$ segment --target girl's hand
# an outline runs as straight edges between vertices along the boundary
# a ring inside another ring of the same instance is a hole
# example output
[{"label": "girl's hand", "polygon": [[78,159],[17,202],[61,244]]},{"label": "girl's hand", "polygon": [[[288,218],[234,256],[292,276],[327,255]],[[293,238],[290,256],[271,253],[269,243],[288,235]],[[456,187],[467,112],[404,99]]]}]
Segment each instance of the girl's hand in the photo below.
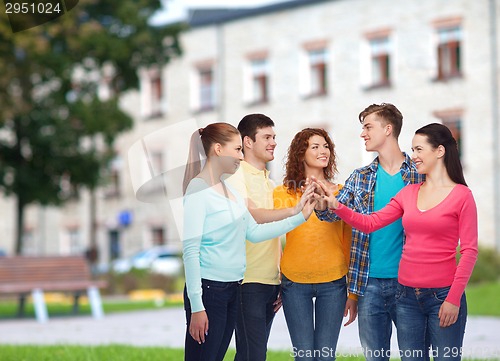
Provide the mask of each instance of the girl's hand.
[{"label": "girl's hand", "polygon": [[445,301],[444,301],[440,308],[438,315],[439,321],[440,319],[440,327],[447,327],[452,325],[457,321],[459,312],[459,307],[449,302]]},{"label": "girl's hand", "polygon": [[317,189],[315,198],[320,202],[325,202],[326,200],[327,207],[333,209],[337,209],[339,205],[339,203],[336,198],[334,194],[333,188],[331,188],[319,181],[314,177],[311,177],[310,181],[311,183],[316,185],[316,189]]},{"label": "girl's hand", "polygon": [[316,186],[316,185],[312,183],[308,185],[303,189],[302,190],[302,195],[300,199],[300,200],[294,208],[295,215],[296,214],[298,214],[301,210],[306,220],[308,218],[314,209],[314,205],[311,210],[310,204],[312,200],[313,201],[315,205],[314,194]]},{"label": "girl's hand", "polygon": [[317,202],[312,196],[311,198],[306,204],[302,210],[303,215],[306,220],[308,220],[308,219],[314,210],[317,203]]},{"label": "girl's hand", "polygon": [[189,328],[189,333],[193,338],[196,341],[200,344],[205,342],[205,336],[208,335],[208,318],[205,310],[197,312],[192,313]]}]

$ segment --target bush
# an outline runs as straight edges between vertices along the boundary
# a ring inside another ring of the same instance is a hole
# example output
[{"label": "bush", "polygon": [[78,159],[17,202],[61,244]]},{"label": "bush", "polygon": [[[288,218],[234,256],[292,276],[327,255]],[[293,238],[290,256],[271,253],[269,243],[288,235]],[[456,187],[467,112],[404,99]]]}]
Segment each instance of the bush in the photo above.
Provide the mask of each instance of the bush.
[{"label": "bush", "polygon": [[480,247],[479,249],[478,258],[473,272],[470,279],[469,283],[474,284],[485,282],[495,282],[500,280],[500,254],[491,248]]},{"label": "bush", "polygon": [[103,276],[108,283],[108,287],[103,292],[103,294],[110,295],[117,295],[126,294],[133,290],[148,289],[160,289],[164,291],[168,294],[178,292],[178,284],[177,277],[173,277],[160,274],[152,273],[147,270],[137,269],[133,268],[130,272],[119,274],[111,272]]}]

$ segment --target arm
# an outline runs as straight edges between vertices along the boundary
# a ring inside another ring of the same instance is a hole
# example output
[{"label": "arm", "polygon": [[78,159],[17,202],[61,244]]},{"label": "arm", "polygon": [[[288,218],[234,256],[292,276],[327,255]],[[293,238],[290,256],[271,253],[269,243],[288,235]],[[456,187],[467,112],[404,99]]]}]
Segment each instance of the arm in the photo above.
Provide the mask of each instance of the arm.
[{"label": "arm", "polygon": [[366,233],[370,233],[383,227],[403,216],[403,208],[399,200],[400,191],[385,207],[380,210],[369,215],[364,215],[354,211],[340,203],[332,193],[321,183],[316,183],[322,190],[324,194],[322,198],[326,200],[331,211],[333,211],[348,224],[361,231]]},{"label": "arm", "polygon": [[183,255],[187,292],[191,304],[192,316],[191,322],[189,326],[189,334],[200,344],[205,341],[205,336],[208,331],[208,320],[202,300],[201,276],[200,263],[200,250],[206,213],[199,192],[194,194],[186,195],[184,199],[184,219],[183,246]]},{"label": "arm", "polygon": [[385,207],[378,211],[369,215],[365,215],[358,213],[339,203],[335,213],[347,223],[353,227],[365,233],[371,233],[389,224],[402,217],[403,213],[403,209],[399,203],[393,198]]},{"label": "arm", "polygon": [[458,306],[460,305],[460,299],[465,289],[471,275],[477,259],[478,249],[478,234],[477,211],[476,205],[472,195],[469,191],[461,209],[459,215],[458,224],[459,230],[460,250],[461,256],[456,269],[454,280],[446,300]]},{"label": "arm", "polygon": [[247,210],[247,225],[246,238],[251,242],[256,243],[280,236],[284,234],[298,226],[306,221],[305,217],[301,212],[291,217],[278,221],[268,223],[258,224],[254,219],[251,214]]},{"label": "arm", "polygon": [[270,209],[258,208],[255,204],[251,199],[247,199],[248,204],[248,208],[251,214],[254,218],[257,223],[265,223],[277,221],[290,217],[296,214],[301,211],[293,207],[278,209]]},{"label": "arm", "polygon": [[248,210],[247,225],[247,240],[254,242],[260,242],[264,240],[276,237],[286,233],[306,221],[312,213],[313,210],[316,203],[313,197],[315,185],[311,184],[304,191],[298,204],[301,207],[302,211],[291,217],[278,221],[269,223],[257,224]]},{"label": "arm", "polygon": [[301,208],[293,207],[277,210],[273,209],[259,208],[248,195],[248,191],[244,173],[241,167],[237,171],[237,172],[228,178],[225,182],[228,184],[234,189],[245,199],[248,209],[257,223],[265,223],[277,221],[290,217],[300,212]]},{"label": "arm", "polygon": [[477,208],[470,189],[467,197],[460,211],[458,222],[459,230],[460,250],[461,256],[455,272],[455,277],[447,297],[440,309],[438,315],[441,327],[446,327],[455,323],[458,317],[460,305],[460,300],[470,277],[477,259],[478,246]]}]

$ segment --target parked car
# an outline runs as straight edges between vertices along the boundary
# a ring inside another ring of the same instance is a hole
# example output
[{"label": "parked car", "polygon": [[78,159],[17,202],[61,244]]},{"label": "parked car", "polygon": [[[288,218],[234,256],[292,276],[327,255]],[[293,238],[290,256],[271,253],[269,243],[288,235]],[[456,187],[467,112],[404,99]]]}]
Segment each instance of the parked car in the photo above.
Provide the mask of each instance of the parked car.
[{"label": "parked car", "polygon": [[114,260],[112,264],[112,270],[117,273],[124,273],[129,272],[132,268],[143,269],[148,269],[152,272],[158,273],[170,276],[176,276],[181,274],[183,269],[183,264],[179,249],[174,247],[162,246],[156,246],[138,252],[129,257]]}]

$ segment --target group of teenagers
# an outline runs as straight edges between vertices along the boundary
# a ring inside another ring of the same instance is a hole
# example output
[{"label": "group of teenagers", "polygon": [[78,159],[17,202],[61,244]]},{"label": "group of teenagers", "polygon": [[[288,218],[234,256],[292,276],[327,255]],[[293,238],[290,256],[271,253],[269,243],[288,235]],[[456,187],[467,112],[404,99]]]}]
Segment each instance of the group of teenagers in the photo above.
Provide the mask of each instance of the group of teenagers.
[{"label": "group of teenagers", "polygon": [[[366,360],[388,360],[391,355],[392,324],[396,324],[399,356],[403,360],[460,360],[467,315],[465,289],[477,259],[477,212],[474,198],[464,179],[456,141],[447,127],[436,122],[417,129],[412,140],[412,155],[403,153],[398,143],[403,121],[403,115],[392,103],[371,104],[359,114],[366,151],[379,153],[369,165],[354,170],[343,186],[333,182],[337,171],[337,160],[334,143],[326,131],[318,128],[306,128],[297,133],[288,148],[283,184],[275,187],[266,166],[274,157],[276,143],[273,120],[262,114],[249,114],[242,118],[237,128],[227,123],[213,123],[193,133],[183,186],[184,198],[183,254],[186,282],[184,297],[186,320],[185,361],[223,361],[234,332],[236,344],[235,361],[262,361],[266,359],[267,343],[275,314],[282,306],[290,336],[295,360],[334,360],[341,326],[351,324],[357,317],[361,345]],[[287,236],[284,249],[280,240],[281,235]]]}]

